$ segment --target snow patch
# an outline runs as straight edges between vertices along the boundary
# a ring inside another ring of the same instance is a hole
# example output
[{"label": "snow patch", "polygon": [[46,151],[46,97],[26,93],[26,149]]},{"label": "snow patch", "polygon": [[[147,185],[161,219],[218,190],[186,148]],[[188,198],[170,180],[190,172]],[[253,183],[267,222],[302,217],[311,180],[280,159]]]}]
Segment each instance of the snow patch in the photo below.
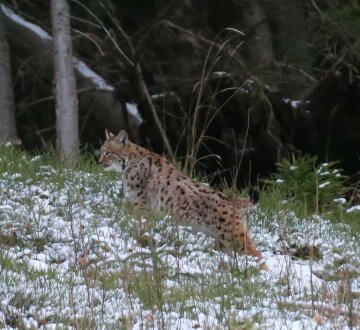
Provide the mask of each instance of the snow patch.
[{"label": "snow patch", "polygon": [[321,184],[318,186],[320,188],[318,189],[322,189],[331,184],[330,183],[328,180],[327,182],[325,182]]},{"label": "snow patch", "polygon": [[[298,218],[288,210],[272,214],[261,209],[261,205],[248,216],[249,228],[270,270],[244,276],[248,270],[259,268],[255,258],[216,250],[214,239],[202,233],[194,233],[190,226],[178,225],[168,214],[153,221],[144,218],[136,219],[125,213],[120,196],[121,186],[119,182],[97,173],[86,173],[63,169],[59,171],[50,166],[39,166],[34,174],[35,178],[47,175],[45,183],[34,180],[24,183],[16,173],[1,173],[0,190],[7,194],[0,194],[0,232],[13,246],[1,245],[2,259],[7,260],[0,272],[0,320],[5,326],[8,319],[3,313],[8,310],[28,328],[44,328],[35,320],[50,319],[45,328],[61,329],[74,320],[91,320],[98,329],[111,329],[126,326],[136,329],[228,329],[230,319],[235,325],[248,320],[256,328],[283,329],[315,329],[317,325],[312,318],[312,311],[300,305],[331,306],[335,301],[330,296],[344,282],[325,278],[347,270],[349,274],[356,274],[359,261],[357,237],[347,236],[345,226],[336,231],[334,225],[318,216],[307,219]],[[152,277],[156,266],[161,268],[161,285],[164,301],[161,312],[155,307],[150,309],[146,290],[153,288]],[[346,319],[341,316],[325,317],[323,329],[346,328]],[[308,247],[317,247],[321,254],[320,260],[307,260],[294,252]],[[360,277],[354,277],[351,282],[353,292],[358,292]],[[243,283],[256,293],[238,294]],[[17,296],[27,302],[18,308],[15,304]],[[209,298],[201,293],[209,287],[214,288]],[[353,299],[353,310],[359,310],[359,299]],[[345,305],[335,303],[334,308],[347,311]],[[50,180],[52,176],[64,175],[64,180]],[[176,292],[181,291],[181,300],[177,301]],[[38,197],[39,192],[49,197],[44,199]],[[138,289],[133,290],[125,286],[130,284]],[[174,302],[165,299],[174,295]],[[18,177],[19,181],[13,182],[12,177]],[[278,306],[289,304],[289,308]],[[141,238],[135,236],[141,232]]]},{"label": "snow patch", "polygon": [[140,113],[138,109],[138,105],[134,102],[126,102],[126,106],[127,112],[131,114],[137,121],[139,125],[143,122],[143,118],[142,118]]},{"label": "snow patch", "polygon": [[332,200],[336,203],[343,204],[347,203],[346,202],[346,199],[344,198],[336,198]]},{"label": "snow patch", "polygon": [[[283,98],[282,101],[286,104],[290,104],[290,106],[294,109],[299,109],[302,104],[308,104],[311,102],[309,101],[304,101],[306,102],[299,100],[292,100],[288,98]],[[306,112],[309,113],[309,111]]]},{"label": "snow patch", "polygon": [[230,77],[230,73],[223,71],[214,71],[216,72],[212,72],[212,76],[216,78],[226,77]]},{"label": "snow patch", "polygon": [[349,213],[354,212],[360,212],[360,205],[356,205],[351,207],[345,212]]}]

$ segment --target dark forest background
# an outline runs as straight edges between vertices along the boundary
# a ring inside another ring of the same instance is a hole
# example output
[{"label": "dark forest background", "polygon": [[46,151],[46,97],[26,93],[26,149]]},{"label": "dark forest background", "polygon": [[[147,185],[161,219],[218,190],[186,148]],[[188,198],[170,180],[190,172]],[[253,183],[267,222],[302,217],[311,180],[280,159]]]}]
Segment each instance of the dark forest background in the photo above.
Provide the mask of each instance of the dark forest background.
[{"label": "dark forest background", "polygon": [[[334,0],[222,0],[179,0],[175,1],[153,0],[114,0],[90,1],[70,1],[73,53],[109,84],[114,87],[114,91],[102,90],[88,84],[84,78],[78,76],[78,87],[81,147],[92,153],[103,143],[105,127],[115,133],[122,128],[127,129],[133,141],[155,151],[175,158],[189,171],[205,174],[210,182],[217,183],[225,180],[230,184],[247,185],[271,174],[282,159],[305,154],[318,155],[319,161],[339,160],[341,166],[354,181],[358,180],[360,165],[360,7],[358,1]],[[18,134],[25,148],[42,150],[56,141],[55,122],[56,118],[52,63],[46,58],[50,50],[31,39],[22,39],[19,30],[12,30],[8,21],[12,77],[16,107],[15,112]],[[10,0],[2,2],[17,14],[51,33],[50,5],[48,1]],[[142,118],[141,122],[129,112],[129,104],[136,106]]]}]

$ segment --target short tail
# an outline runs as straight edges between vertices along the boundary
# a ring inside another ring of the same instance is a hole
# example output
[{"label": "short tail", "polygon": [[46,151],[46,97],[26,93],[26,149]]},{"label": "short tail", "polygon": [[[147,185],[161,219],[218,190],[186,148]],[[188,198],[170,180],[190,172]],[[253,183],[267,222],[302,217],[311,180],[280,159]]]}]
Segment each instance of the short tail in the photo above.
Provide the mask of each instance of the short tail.
[{"label": "short tail", "polygon": [[249,196],[251,201],[254,205],[257,204],[260,198],[258,190],[254,189],[256,188],[250,187],[249,190]]}]

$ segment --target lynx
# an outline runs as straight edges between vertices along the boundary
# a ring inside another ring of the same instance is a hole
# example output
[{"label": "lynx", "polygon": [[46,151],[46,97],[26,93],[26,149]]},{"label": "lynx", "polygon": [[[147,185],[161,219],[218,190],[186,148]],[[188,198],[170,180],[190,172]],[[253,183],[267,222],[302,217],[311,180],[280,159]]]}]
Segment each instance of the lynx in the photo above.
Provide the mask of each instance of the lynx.
[{"label": "lynx", "polygon": [[153,210],[166,210],[180,223],[188,224],[196,231],[201,231],[215,238],[219,245],[224,248],[232,248],[256,257],[262,264],[262,269],[268,270],[263,260],[262,254],[258,251],[249,234],[246,223],[246,211],[255,204],[249,199],[243,198],[235,200],[203,184],[198,183],[180,172],[168,160],[129,141],[127,133],[122,129],[117,136],[106,131],[106,140],[101,148],[101,153],[99,162],[105,170],[113,170],[119,173],[123,184],[125,195],[138,208],[149,208]]}]

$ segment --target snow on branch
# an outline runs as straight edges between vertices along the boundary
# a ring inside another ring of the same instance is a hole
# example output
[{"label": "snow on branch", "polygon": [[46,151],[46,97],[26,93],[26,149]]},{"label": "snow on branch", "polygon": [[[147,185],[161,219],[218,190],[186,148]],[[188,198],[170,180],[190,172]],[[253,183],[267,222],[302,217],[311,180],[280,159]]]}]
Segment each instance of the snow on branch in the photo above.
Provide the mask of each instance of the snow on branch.
[{"label": "snow on branch", "polygon": [[27,29],[38,35],[41,39],[49,41],[52,41],[52,37],[50,36],[48,32],[47,32],[39,26],[27,21],[20,16],[14,13],[14,11],[2,4],[1,3],[0,8],[1,10],[6,17],[11,20],[15,23],[22,26]]},{"label": "snow on branch", "polygon": [[[27,21],[23,18],[15,13],[12,9],[2,4],[0,6],[0,15],[1,13],[17,28],[21,28],[34,35],[39,39],[49,48],[52,48],[52,43],[53,39],[51,35],[41,27],[37,25]],[[101,77],[91,69],[82,61],[75,57],[73,59],[75,73],[80,77],[91,81],[91,83],[96,89],[108,91],[113,91],[114,87],[109,84]]]},{"label": "snow on branch", "polygon": [[88,67],[84,62],[80,60],[75,57],[73,57],[73,61],[74,69],[80,74],[84,77],[88,78],[95,84],[98,89],[112,91],[114,90],[114,87],[109,84],[101,77]]}]

